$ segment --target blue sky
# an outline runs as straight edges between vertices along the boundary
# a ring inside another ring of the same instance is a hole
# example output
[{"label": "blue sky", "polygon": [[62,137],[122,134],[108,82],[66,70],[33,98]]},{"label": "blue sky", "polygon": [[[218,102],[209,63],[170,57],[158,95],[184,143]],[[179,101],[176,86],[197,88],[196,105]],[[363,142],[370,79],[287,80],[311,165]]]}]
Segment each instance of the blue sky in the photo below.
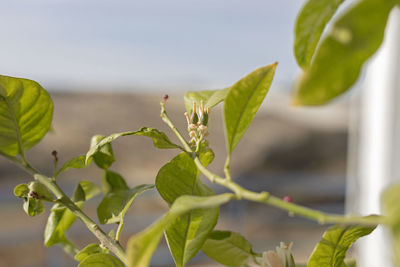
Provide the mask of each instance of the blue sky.
[{"label": "blue sky", "polygon": [[182,89],[189,87],[206,89],[223,87],[231,84],[247,73],[260,66],[278,61],[279,65],[275,81],[276,84],[290,84],[294,79],[297,69],[292,50],[294,20],[303,1],[297,0],[147,0],[140,1],[116,0],[57,0],[2,0],[0,12],[1,37],[0,48],[0,74],[35,79],[51,91],[60,88],[112,89],[123,88],[171,88]]}]

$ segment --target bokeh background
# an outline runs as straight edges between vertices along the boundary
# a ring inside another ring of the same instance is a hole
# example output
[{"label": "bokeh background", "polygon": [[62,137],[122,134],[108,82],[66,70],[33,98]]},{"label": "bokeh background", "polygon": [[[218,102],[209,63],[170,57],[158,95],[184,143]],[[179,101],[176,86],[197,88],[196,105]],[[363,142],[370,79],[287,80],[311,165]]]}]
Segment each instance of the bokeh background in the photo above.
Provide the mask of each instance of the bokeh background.
[{"label": "bokeh background", "polygon": [[[155,127],[166,132],[175,141],[159,118],[159,101],[164,93],[170,94],[167,109],[177,126],[184,131],[185,127],[183,96],[185,91],[225,88],[256,68],[277,61],[279,65],[269,94],[254,122],[238,146],[232,158],[232,173],[237,182],[249,189],[258,191],[265,190],[282,197],[290,195],[296,203],[330,212],[344,213],[345,183],[350,112],[348,98],[342,98],[328,106],[319,108],[295,108],[290,105],[290,94],[299,72],[292,51],[294,21],[303,1],[297,0],[201,0],[94,1],[62,0],[13,1],[3,0],[0,9],[1,40],[0,45],[0,69],[2,75],[29,78],[37,81],[50,92],[55,105],[53,129],[38,146],[28,152],[28,157],[37,168],[50,175],[52,171],[52,151],[56,149],[62,162],[87,152],[91,136],[138,129],[142,126]],[[31,178],[4,159],[0,157],[0,266],[32,267],[75,266],[75,262],[63,253],[59,247],[45,248],[43,244],[43,231],[48,213],[30,219],[22,210],[22,202],[14,197],[12,191],[15,185],[28,182]],[[293,242],[294,257],[301,262],[305,262],[325,228],[302,218],[290,218],[286,212],[244,201],[229,204],[222,207],[217,229],[240,231],[254,246],[255,251],[261,252],[279,245],[280,241]],[[111,169],[122,174],[131,186],[141,183],[153,183],[158,170],[179,151],[156,150],[146,137],[125,137],[113,143],[117,160]],[[123,242],[131,235],[143,229],[168,209],[156,192],[152,191],[140,196],[128,213]],[[216,107],[211,116],[209,140],[217,158],[210,168],[221,175],[226,154],[221,113],[221,107]],[[84,170],[67,172],[58,178],[62,186],[70,194],[79,180],[88,180],[99,183],[101,172],[92,166]],[[78,220],[69,232],[69,237],[81,247],[96,240]],[[151,266],[174,266],[164,241],[156,252]],[[220,266],[200,253],[188,266]],[[96,218],[95,208],[101,197],[96,197],[83,208],[92,218]],[[211,185],[216,192],[224,192],[221,187]]]}]

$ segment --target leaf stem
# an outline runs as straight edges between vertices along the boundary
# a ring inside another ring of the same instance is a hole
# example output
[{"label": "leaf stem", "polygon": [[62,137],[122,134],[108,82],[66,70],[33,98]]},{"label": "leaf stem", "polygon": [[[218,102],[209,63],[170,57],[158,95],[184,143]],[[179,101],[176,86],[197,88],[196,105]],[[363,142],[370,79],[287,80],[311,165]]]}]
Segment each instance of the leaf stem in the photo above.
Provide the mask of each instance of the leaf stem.
[{"label": "leaf stem", "polygon": [[123,215],[119,223],[115,237],[115,238],[117,242],[121,242],[120,241],[122,230],[124,226],[124,218]]},{"label": "leaf stem", "polygon": [[172,122],[169,118],[166,112],[165,107],[165,103],[163,100],[161,103],[160,101],[161,108],[161,112],[160,116],[163,121],[168,125],[178,138],[182,144],[184,148],[187,152],[193,153],[189,145],[185,139],[181,134],[178,129],[174,126]]},{"label": "leaf stem", "polygon": [[[385,223],[385,216],[370,216],[366,217],[358,216],[349,216],[337,214],[332,214],[323,212],[292,203],[286,202],[280,198],[276,197],[265,191],[257,193],[246,189],[231,180],[229,170],[230,156],[227,157],[224,170],[227,178],[223,178],[211,172],[201,163],[200,159],[196,156],[194,159],[195,164],[202,174],[203,174],[212,182],[220,185],[229,189],[235,193],[237,199],[245,199],[270,205],[287,211],[292,215],[298,215],[316,221],[321,224],[337,224],[335,223],[350,224],[375,225]],[[170,119],[165,111],[165,103],[161,102],[161,118],[173,131],[177,136],[188,153],[193,154],[193,152],[185,140],[180,134]]]},{"label": "leaf stem", "polygon": [[20,167],[28,173],[32,175],[38,181],[47,187],[57,198],[57,202],[63,204],[67,208],[81,220],[86,226],[97,238],[101,243],[118,257],[122,262],[127,263],[127,258],[124,250],[120,244],[110,237],[90,218],[68,197],[57,184],[54,179],[42,175],[37,171],[29,165],[26,164],[17,158],[2,154],[3,155]]},{"label": "leaf stem", "polygon": [[63,249],[66,254],[71,256],[73,258],[79,252],[79,248],[69,240],[65,238],[65,240],[61,243],[59,244],[61,245]]}]

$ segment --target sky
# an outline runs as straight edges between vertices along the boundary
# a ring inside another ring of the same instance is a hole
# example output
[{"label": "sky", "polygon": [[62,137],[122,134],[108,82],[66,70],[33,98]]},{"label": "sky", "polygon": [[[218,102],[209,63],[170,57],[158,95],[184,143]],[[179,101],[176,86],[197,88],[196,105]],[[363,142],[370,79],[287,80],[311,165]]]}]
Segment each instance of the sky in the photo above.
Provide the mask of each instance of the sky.
[{"label": "sky", "polygon": [[71,89],[92,90],[112,90],[116,89],[139,90],[158,90],[166,87],[180,90],[189,87],[197,89],[214,89],[228,86],[258,67],[278,61],[279,63],[274,83],[286,85],[292,83],[298,71],[293,52],[293,29],[296,16],[303,1],[299,0],[145,0],[139,1],[129,0],[2,0],[0,11],[1,36],[0,41],[0,74],[36,80],[49,90]]}]

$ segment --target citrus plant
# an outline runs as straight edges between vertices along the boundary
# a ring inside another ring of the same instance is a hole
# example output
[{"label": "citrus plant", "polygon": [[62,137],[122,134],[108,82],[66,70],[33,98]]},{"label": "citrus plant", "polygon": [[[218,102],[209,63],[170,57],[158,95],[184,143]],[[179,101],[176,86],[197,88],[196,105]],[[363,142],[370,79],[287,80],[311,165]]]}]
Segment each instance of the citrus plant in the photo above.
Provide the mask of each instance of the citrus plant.
[{"label": "citrus plant", "polygon": [[[393,248],[399,265],[400,245],[399,186],[393,186],[382,196],[386,214],[362,217],[326,213],[295,204],[288,198],[281,199],[268,192],[253,192],[236,183],[230,170],[231,156],[252,121],[269,90],[277,67],[277,62],[255,70],[226,89],[209,91],[186,92],[184,100],[187,129],[178,129],[167,113],[168,95],[164,96],[160,103],[160,118],[178,138],[178,144],[171,141],[166,134],[154,128],[144,127],[138,130],[112,134],[108,136],[97,135],[92,138],[88,153],[71,159],[61,165],[58,161],[57,153],[53,151],[54,161],[54,173],[45,175],[34,168],[26,157],[25,152],[37,144],[49,130],[52,121],[53,103],[48,93],[38,83],[28,79],[0,76],[0,154],[14,163],[31,175],[32,181],[15,186],[14,194],[22,200],[24,210],[30,217],[44,213],[44,201],[52,205],[44,232],[44,244],[48,246],[59,245],[78,262],[78,266],[126,266],[136,267],[149,266],[153,254],[164,235],[176,266],[185,266],[201,250],[210,258],[226,266],[246,266],[251,265],[271,267],[296,266],[291,251],[292,244],[281,243],[275,251],[255,252],[250,242],[242,234],[224,229],[214,229],[218,220],[220,207],[231,201],[247,200],[285,210],[291,214],[304,217],[322,224],[331,224],[314,250],[307,264],[310,267],[332,266],[339,267],[355,265],[354,261],[345,260],[347,250],[359,238],[369,234],[381,223],[392,229],[394,240]],[[299,14],[296,25],[295,54],[299,64],[304,71],[295,94],[295,103],[303,105],[317,105],[326,103],[350,88],[359,75],[362,65],[380,47],[389,13],[400,1],[388,0],[360,0],[340,13],[328,33],[322,34],[343,0],[309,0]],[[143,184],[129,187],[122,175],[110,170],[115,159],[111,142],[120,137],[137,135],[150,137],[157,149],[173,149],[177,152],[176,156],[159,170],[153,184]],[[169,211],[142,231],[130,237],[125,247],[120,242],[125,220],[125,215],[135,200],[149,190],[156,190],[169,206]],[[213,107],[222,103],[227,152],[223,178],[207,168],[214,158],[212,147],[207,140],[210,111]],[[72,168],[78,169],[86,167],[95,163],[103,172],[99,185],[86,181],[79,181],[72,196],[68,196],[58,184],[58,176]],[[67,236],[67,232],[77,217],[99,241],[79,249]],[[99,194],[104,195],[97,208],[97,222],[114,225],[115,229],[108,233],[82,210],[84,203]],[[202,182],[204,178],[227,189],[229,193],[217,194]]]}]

